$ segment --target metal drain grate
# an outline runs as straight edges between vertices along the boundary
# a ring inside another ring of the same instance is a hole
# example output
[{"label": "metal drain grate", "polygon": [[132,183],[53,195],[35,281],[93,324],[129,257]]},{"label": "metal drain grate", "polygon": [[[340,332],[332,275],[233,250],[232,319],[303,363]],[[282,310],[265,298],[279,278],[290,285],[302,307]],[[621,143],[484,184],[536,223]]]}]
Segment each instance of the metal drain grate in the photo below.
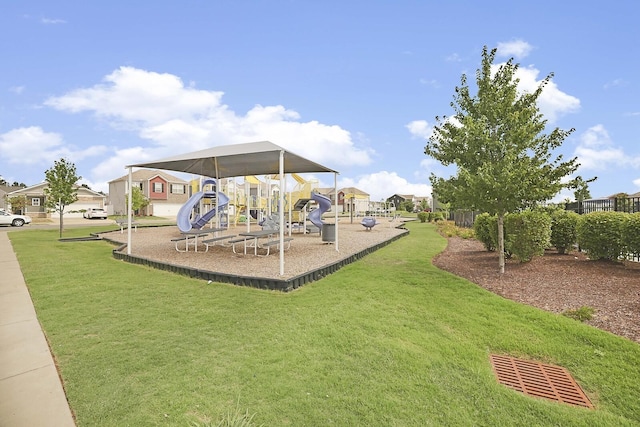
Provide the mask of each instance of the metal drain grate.
[{"label": "metal drain grate", "polygon": [[593,405],[567,370],[562,367],[497,355],[490,355],[490,359],[499,383],[531,396],[546,398],[556,401],[593,409]]}]

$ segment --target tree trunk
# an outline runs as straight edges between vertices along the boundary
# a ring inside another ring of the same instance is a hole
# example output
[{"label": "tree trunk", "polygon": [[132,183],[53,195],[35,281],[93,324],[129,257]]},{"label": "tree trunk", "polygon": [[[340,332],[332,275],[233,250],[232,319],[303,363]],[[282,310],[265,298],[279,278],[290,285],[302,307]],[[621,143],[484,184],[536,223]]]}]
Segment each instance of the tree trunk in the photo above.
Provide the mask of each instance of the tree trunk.
[{"label": "tree trunk", "polygon": [[59,223],[59,237],[62,238],[63,228],[63,216],[62,212],[60,212]]},{"label": "tree trunk", "polygon": [[497,215],[498,235],[498,246],[497,250],[499,255],[499,270],[500,274],[504,274],[505,270],[505,262],[504,239],[504,215],[505,214],[501,213]]}]

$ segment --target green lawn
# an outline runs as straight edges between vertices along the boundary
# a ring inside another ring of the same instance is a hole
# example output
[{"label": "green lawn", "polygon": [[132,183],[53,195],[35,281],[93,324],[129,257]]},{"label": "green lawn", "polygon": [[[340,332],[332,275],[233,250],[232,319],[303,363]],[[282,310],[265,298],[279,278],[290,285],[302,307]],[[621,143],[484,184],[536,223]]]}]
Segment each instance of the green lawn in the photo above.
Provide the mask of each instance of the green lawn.
[{"label": "green lawn", "polygon": [[[323,279],[288,294],[200,281],[112,259],[112,246],[102,241],[66,243],[57,242],[57,230],[28,230],[9,233],[39,316],[59,365],[67,394],[79,426],[122,426],[214,424],[235,407],[254,415],[253,422],[266,426],[451,426],[555,425],[607,426],[640,425],[640,345],[569,319],[506,300],[432,266],[430,259],[447,245],[431,223],[409,223],[410,235]],[[499,353],[561,365],[570,371],[594,403],[596,411],[524,396],[497,384],[489,362],[489,353]],[[84,234],[93,229],[68,230],[65,237]]]}]

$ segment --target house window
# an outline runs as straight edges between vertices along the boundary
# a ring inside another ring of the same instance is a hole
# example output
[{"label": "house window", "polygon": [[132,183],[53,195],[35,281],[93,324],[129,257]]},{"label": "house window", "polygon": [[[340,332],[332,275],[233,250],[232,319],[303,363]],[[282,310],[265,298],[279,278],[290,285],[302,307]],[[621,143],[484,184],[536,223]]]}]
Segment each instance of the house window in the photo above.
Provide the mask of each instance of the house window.
[{"label": "house window", "polygon": [[180,184],[171,184],[171,193],[174,194],[185,194],[185,186]]},{"label": "house window", "polygon": [[158,182],[154,182],[153,185],[153,192],[156,193],[163,193],[163,183]]},{"label": "house window", "polygon": [[40,198],[32,198],[31,201],[32,206],[39,207],[40,205]]}]

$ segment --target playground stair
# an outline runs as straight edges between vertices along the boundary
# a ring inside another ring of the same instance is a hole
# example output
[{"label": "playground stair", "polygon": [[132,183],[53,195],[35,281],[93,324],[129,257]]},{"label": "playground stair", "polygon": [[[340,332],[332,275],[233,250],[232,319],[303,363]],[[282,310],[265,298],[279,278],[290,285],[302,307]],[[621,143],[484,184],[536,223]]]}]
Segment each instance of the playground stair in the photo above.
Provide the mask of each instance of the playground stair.
[{"label": "playground stair", "polygon": [[298,199],[292,209],[296,211],[300,211],[304,209],[305,207],[312,199],[306,198],[300,198],[302,199]]}]

